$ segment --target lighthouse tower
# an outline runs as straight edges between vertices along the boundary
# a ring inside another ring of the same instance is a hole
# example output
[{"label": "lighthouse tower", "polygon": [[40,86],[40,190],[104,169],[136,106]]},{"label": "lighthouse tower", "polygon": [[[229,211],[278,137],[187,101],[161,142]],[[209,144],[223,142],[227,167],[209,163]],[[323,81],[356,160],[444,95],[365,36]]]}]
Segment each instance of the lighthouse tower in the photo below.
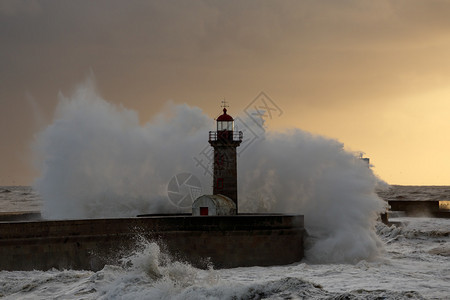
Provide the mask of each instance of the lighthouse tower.
[{"label": "lighthouse tower", "polygon": [[227,114],[226,104],[223,100],[223,114],[216,119],[217,125],[217,131],[209,131],[209,143],[214,149],[213,182],[213,195],[221,194],[231,199],[236,205],[236,213],[238,209],[237,184],[237,163],[236,148],[241,144],[243,136],[242,131],[234,131],[234,120],[231,116]]}]

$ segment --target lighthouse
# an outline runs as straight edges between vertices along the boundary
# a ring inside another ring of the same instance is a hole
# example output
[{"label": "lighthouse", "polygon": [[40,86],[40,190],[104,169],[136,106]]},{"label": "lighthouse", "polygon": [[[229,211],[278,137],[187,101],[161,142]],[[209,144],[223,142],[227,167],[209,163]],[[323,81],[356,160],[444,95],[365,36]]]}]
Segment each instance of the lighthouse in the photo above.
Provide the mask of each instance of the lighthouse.
[{"label": "lighthouse", "polygon": [[243,137],[242,131],[234,131],[234,118],[228,114],[225,101],[223,101],[223,113],[216,120],[216,131],[209,131],[209,143],[214,149],[213,176],[213,194],[216,195],[221,194],[231,199],[236,204],[236,213],[238,210],[237,179],[237,153],[236,148],[241,144]]}]

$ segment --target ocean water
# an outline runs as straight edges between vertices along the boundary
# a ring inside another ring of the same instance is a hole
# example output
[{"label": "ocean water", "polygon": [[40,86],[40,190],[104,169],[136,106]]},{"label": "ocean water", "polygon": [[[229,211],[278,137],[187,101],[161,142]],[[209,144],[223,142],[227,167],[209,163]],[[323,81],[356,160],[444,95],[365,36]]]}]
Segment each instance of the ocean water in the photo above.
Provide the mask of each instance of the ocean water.
[{"label": "ocean water", "polygon": [[40,211],[42,206],[42,201],[39,195],[29,186],[0,186],[0,212],[29,212]]},{"label": "ocean water", "polygon": [[[151,241],[142,240],[140,247],[122,258],[117,265],[108,265],[98,272],[70,270],[28,271],[0,271],[0,297],[7,299],[450,299],[450,219],[416,218],[396,218],[390,220],[400,222],[404,225],[400,227],[389,227],[381,223],[376,224],[376,232],[384,244],[384,249],[377,258],[370,261],[362,260],[353,264],[325,264],[302,261],[288,266],[258,267],[240,268],[217,270],[213,268],[206,270],[197,269],[186,263],[174,260],[166,253],[162,253],[158,245]],[[38,211],[42,203],[38,196],[28,187],[0,187],[1,211]],[[400,195],[407,198],[422,197],[427,194],[430,199],[448,199],[450,187],[414,187],[396,186],[380,194],[384,197],[396,197]]]}]

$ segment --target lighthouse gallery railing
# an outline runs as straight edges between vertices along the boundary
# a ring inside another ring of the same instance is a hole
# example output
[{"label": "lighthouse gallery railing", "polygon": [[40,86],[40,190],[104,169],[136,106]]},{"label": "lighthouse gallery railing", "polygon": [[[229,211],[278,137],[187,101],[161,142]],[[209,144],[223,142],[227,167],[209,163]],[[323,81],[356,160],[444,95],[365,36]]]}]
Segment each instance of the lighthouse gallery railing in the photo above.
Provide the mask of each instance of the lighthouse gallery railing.
[{"label": "lighthouse gallery railing", "polygon": [[243,138],[243,134],[242,131],[229,131],[223,130],[225,131],[209,131],[209,141],[227,140],[229,141],[242,142]]}]

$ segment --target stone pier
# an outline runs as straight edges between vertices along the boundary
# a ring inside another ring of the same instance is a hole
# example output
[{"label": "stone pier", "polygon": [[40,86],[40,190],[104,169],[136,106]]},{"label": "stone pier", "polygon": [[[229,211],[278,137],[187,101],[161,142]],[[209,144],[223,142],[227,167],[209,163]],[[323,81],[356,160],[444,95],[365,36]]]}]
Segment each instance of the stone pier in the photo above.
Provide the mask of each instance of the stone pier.
[{"label": "stone pier", "polygon": [[211,264],[216,268],[281,265],[298,262],[303,258],[304,220],[302,215],[251,215],[217,216],[166,215],[130,218],[12,222],[0,222],[0,270],[24,270],[73,269],[100,270],[106,264],[118,264],[121,257],[127,256],[137,249],[142,238],[156,242],[175,259],[189,262],[195,266],[204,268]]}]

